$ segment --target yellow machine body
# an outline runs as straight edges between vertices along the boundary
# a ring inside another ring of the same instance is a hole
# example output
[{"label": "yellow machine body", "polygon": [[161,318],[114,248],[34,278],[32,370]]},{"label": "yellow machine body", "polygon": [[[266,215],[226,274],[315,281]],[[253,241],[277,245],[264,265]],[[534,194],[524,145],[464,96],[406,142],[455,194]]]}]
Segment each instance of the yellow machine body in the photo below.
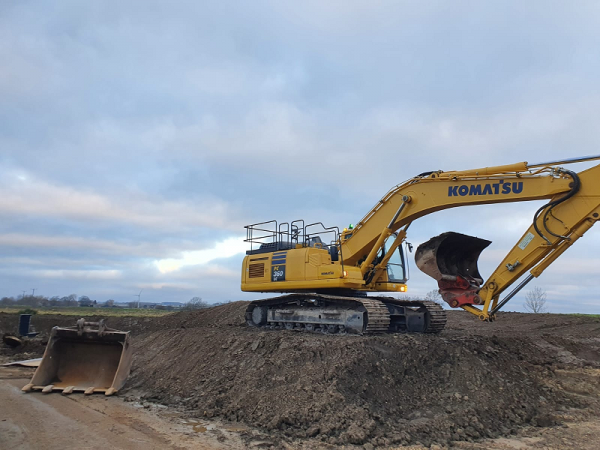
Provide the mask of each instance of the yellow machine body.
[{"label": "yellow machine body", "polygon": [[244,259],[243,265],[242,290],[252,292],[294,292],[349,289],[363,291],[406,292],[406,285],[402,280],[390,281],[386,272],[374,287],[366,287],[360,268],[354,266],[342,265],[340,261],[332,261],[330,254],[324,248],[306,247],[300,247],[278,252],[263,254],[247,255]]}]

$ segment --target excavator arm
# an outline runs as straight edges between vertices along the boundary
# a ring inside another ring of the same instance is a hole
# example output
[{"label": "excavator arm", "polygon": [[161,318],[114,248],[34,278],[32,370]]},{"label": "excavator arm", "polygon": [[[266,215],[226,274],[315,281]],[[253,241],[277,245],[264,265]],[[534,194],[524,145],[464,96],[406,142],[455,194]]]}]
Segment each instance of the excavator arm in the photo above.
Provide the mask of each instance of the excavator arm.
[{"label": "excavator arm", "polygon": [[[492,320],[496,312],[534,277],[538,277],[588,230],[600,219],[600,166],[596,166],[579,174],[574,174],[573,195],[558,196],[538,210],[531,225],[487,280],[478,294],[484,302],[481,310],[470,305],[463,308],[477,315],[483,320]],[[498,296],[528,272],[529,273],[520,284],[501,301]]]},{"label": "excavator arm", "polygon": [[[408,228],[414,220],[437,211],[462,206],[549,199],[536,213],[532,224],[484,284],[476,265],[478,255],[490,242],[454,233],[447,233],[431,240],[419,247],[416,256],[418,266],[437,280],[443,298],[454,307],[461,307],[485,320],[493,320],[495,313],[534,277],[538,276],[598,220],[600,212],[600,164],[578,174],[557,165],[596,159],[600,157],[587,157],[557,162],[538,164],[519,163],[511,165],[450,172],[435,171],[423,174],[395,187],[351,230],[341,237],[341,250],[345,264],[359,266],[367,288],[375,288],[392,254],[405,239]],[[527,272],[531,273],[504,300],[499,300],[500,295]],[[393,233],[397,233],[392,245],[383,246]]]}]

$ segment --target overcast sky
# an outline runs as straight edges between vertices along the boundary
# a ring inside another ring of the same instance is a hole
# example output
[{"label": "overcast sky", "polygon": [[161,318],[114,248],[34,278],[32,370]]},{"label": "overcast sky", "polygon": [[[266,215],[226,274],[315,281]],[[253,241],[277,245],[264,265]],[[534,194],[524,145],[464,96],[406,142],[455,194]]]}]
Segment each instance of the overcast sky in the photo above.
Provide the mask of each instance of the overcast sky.
[{"label": "overcast sky", "polygon": [[[600,6],[599,2],[519,1],[446,1],[162,2],[148,1],[110,2],[0,0],[0,296],[15,296],[35,288],[40,295],[87,295],[96,300],[132,301],[142,288],[142,301],[186,301],[197,295],[210,302],[255,298],[240,292],[240,270],[244,249],[245,224],[272,219],[318,221],[342,227],[359,220],[393,185],[426,170],[457,170],[522,161],[536,162],[600,153]],[[479,266],[486,278],[527,228],[539,203],[461,208],[427,217],[412,225],[408,240],[416,245],[441,232],[452,230],[493,240]],[[592,230],[532,285],[547,290],[552,312],[599,312],[600,228]],[[435,281],[420,273],[412,261],[409,294],[423,294],[437,287]],[[515,298],[508,309],[522,309],[523,296]]]}]

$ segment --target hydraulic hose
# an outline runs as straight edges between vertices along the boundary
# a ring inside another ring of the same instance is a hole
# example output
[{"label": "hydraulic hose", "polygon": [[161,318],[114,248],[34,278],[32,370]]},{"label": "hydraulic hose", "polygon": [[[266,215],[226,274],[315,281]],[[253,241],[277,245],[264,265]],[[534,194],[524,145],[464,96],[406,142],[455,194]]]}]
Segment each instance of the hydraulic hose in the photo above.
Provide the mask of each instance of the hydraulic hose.
[{"label": "hydraulic hose", "polygon": [[550,202],[538,209],[534,215],[533,221],[533,225],[536,232],[541,237],[551,246],[551,241],[542,233],[537,224],[537,220],[542,212],[545,211],[543,218],[543,226],[547,233],[555,237],[562,239],[569,239],[565,236],[559,235],[549,230],[546,223],[548,214],[550,214],[553,208],[574,196],[579,190],[581,186],[581,182],[577,173],[566,169],[561,169],[561,172],[566,174],[573,179],[573,186],[569,192],[564,196],[556,200]]}]

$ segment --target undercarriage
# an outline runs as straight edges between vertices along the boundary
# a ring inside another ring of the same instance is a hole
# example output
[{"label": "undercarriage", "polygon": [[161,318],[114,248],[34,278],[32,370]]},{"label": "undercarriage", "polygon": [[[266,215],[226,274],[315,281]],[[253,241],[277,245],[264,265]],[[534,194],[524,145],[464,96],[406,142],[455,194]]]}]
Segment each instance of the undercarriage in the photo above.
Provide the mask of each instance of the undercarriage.
[{"label": "undercarriage", "polygon": [[249,326],[326,333],[324,334],[370,334],[403,332],[440,333],[446,324],[446,313],[440,305],[434,302],[422,300],[414,301],[397,299],[390,297],[351,297],[306,293],[298,293],[262,300],[252,301],[244,314]]}]

